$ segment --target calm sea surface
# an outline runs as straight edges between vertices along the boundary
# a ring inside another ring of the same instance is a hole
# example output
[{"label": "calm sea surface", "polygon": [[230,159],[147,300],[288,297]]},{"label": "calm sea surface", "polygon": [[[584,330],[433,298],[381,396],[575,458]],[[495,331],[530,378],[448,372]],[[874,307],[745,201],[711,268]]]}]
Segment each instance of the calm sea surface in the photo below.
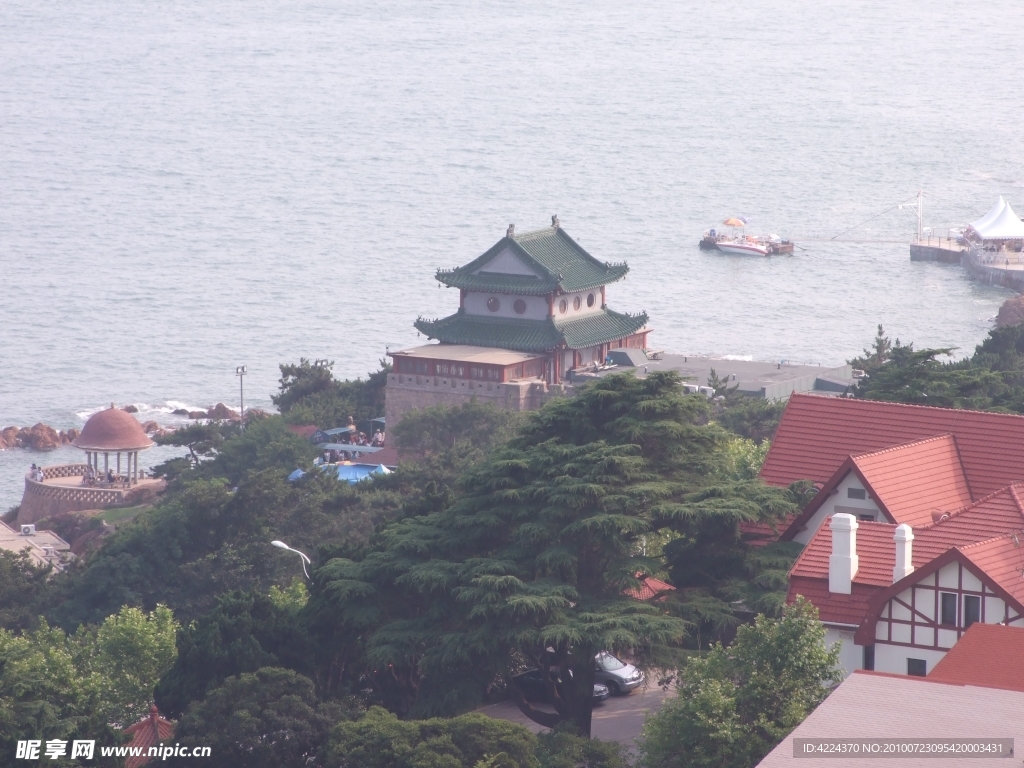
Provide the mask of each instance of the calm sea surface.
[{"label": "calm sea surface", "polygon": [[[76,426],[104,403],[137,403],[144,417],[170,422],[171,407],[237,403],[236,365],[248,364],[246,403],[268,407],[281,361],[333,358],[338,374],[355,377],[375,368],[386,347],[421,344],[411,322],[452,312],[458,296],[431,281],[434,270],[467,262],[500,238],[511,221],[521,230],[544,226],[556,212],[567,230],[600,259],[630,261],[630,277],[609,290],[613,308],[651,313],[654,344],[667,349],[837,364],[861,350],[879,322],[903,341],[971,349],[985,334],[1006,292],[970,282],[958,267],[910,263],[906,244],[823,241],[925,190],[927,223],[942,228],[979,217],[1001,193],[1020,211],[1024,206],[1024,134],[1020,80],[1024,4],[1018,2],[652,2],[347,2],[144,2],[3,0],[0,14],[0,426],[44,421],[60,428]],[[706,254],[695,247],[702,231],[732,214],[752,218],[756,230],[795,237],[801,247],[794,256],[757,259]],[[844,236],[858,239],[907,240],[916,224],[907,211],[890,210]],[[25,467],[40,456],[11,449],[0,453],[0,508],[18,502]],[[48,464],[77,455],[67,449],[41,458]]]}]

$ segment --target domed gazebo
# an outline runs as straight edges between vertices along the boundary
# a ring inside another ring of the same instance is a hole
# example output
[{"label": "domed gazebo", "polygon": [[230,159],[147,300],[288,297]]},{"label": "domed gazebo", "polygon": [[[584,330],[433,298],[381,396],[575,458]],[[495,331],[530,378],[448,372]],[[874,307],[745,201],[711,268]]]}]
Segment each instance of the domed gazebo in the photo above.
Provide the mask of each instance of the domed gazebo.
[{"label": "domed gazebo", "polygon": [[153,441],[145,434],[140,423],[133,416],[111,404],[110,408],[97,412],[87,420],[79,436],[71,444],[83,450],[87,453],[87,462],[97,473],[101,471],[98,462],[100,453],[104,458],[103,472],[108,472],[110,454],[116,454],[116,473],[121,476],[121,453],[126,454],[127,464],[125,476],[132,485],[138,483],[138,453],[153,446]]}]

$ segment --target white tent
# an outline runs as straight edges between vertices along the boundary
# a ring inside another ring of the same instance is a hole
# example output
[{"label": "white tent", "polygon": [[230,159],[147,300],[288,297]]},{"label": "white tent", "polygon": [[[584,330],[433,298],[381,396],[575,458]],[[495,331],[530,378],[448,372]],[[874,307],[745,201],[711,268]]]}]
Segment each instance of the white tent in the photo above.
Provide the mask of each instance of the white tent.
[{"label": "white tent", "polygon": [[1002,208],[996,217],[990,221],[981,220],[971,225],[983,240],[1013,240],[1024,239],[1024,223],[1015,213],[1009,204],[1004,202]]},{"label": "white tent", "polygon": [[982,217],[976,221],[971,223],[969,227],[980,234],[980,232],[999,217],[1006,205],[1004,198],[1000,196],[994,206]]}]

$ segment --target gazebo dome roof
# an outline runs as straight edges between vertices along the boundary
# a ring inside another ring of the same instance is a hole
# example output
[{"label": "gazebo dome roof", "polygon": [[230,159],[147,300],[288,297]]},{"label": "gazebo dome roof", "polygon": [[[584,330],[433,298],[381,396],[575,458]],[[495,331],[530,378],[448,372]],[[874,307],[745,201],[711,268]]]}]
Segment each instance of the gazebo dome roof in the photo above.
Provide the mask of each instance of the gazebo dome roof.
[{"label": "gazebo dome roof", "polygon": [[84,450],[107,451],[131,451],[148,449],[154,445],[153,441],[146,435],[137,419],[126,412],[111,406],[110,408],[99,411],[87,420],[79,436],[71,444]]}]

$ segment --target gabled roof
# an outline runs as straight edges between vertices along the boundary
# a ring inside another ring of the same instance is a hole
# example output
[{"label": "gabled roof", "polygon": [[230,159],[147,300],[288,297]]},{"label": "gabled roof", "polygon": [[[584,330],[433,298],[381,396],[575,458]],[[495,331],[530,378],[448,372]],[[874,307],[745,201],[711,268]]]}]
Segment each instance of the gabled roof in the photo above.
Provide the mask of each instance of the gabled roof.
[{"label": "gabled roof", "polygon": [[[1010,486],[940,520],[913,530],[912,559],[915,571],[903,581],[914,582],[928,572],[928,568],[953,549],[962,561],[969,562],[991,582],[1018,602],[1024,603],[1024,582],[1019,569],[1024,563],[1024,533],[1019,538],[1023,547],[1011,549],[1013,532],[1024,530],[1024,509],[1019,492],[1024,486]],[[894,523],[860,521],[856,534],[856,545],[859,563],[858,571],[853,579],[854,597],[828,593],[829,559],[832,547],[831,527],[826,523],[819,527],[790,570],[789,601],[799,594],[807,596],[818,608],[823,620],[837,623],[858,624],[870,613],[870,604],[880,590],[895,589],[897,593],[906,587],[893,588],[892,579],[895,562]]]},{"label": "gabled roof", "polygon": [[954,438],[948,434],[874,452],[848,457],[837,469],[827,483],[788,527],[781,538],[790,540],[828,499],[838,485],[852,472],[859,478],[890,522],[907,524],[916,527],[933,523],[937,512],[952,512],[965,508],[973,501]]},{"label": "gabled roof", "polygon": [[[497,293],[543,295],[560,290],[567,293],[592,289],[617,281],[627,274],[629,268],[625,263],[613,264],[598,261],[557,225],[536,231],[504,237],[481,256],[464,266],[449,270],[437,270],[436,279],[449,286],[469,290]],[[537,276],[486,271],[486,266],[507,248]]]},{"label": "gabled roof", "polygon": [[1024,692],[1024,628],[975,622],[927,676],[929,680],[944,683],[977,686]]},{"label": "gabled roof", "polygon": [[964,471],[972,493],[977,498],[1024,479],[1024,417],[1016,415],[930,407],[875,401],[796,394],[790,397],[759,476],[771,485],[786,486],[797,480],[808,479],[820,484],[826,483],[846,458],[946,434],[954,435]]},{"label": "gabled roof", "polygon": [[676,590],[674,586],[651,576],[646,576],[641,579],[641,583],[637,588],[624,590],[622,593],[633,598],[641,601],[652,600],[656,598],[664,601],[666,593]]},{"label": "gabled roof", "polygon": [[637,315],[622,314],[608,310],[556,324],[550,318],[540,321],[488,317],[468,314],[461,309],[453,315],[437,320],[429,321],[421,318],[416,321],[415,327],[430,338],[449,344],[494,347],[525,351],[546,351],[565,346],[571,349],[580,349],[620,339],[637,332],[646,325],[648,318],[645,312]]}]

